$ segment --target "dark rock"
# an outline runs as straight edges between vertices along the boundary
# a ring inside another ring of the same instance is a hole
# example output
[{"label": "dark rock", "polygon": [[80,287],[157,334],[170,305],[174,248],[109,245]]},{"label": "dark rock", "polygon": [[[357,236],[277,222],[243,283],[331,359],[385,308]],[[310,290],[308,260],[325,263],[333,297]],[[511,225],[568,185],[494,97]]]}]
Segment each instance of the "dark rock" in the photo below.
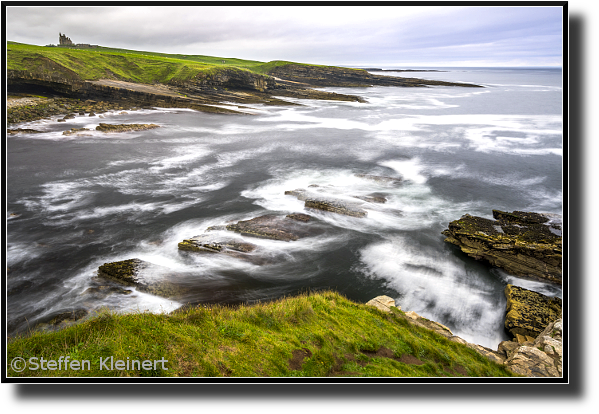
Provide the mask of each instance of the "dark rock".
[{"label": "dark rock", "polygon": [[537,223],[543,219],[541,214],[520,212],[508,213],[494,210],[494,216],[498,220],[493,220],[472,216],[467,214],[449,224],[448,229],[442,232],[447,237],[445,241],[459,246],[462,251],[477,260],[484,259],[493,265],[504,269],[511,274],[536,278],[561,284],[562,274],[562,237],[558,234],[548,225]]},{"label": "dark rock", "polygon": [[507,299],[505,325],[506,330],[515,338],[518,339],[518,335],[525,340],[529,337],[534,340],[549,324],[561,318],[562,312],[562,299],[555,297],[550,297],[519,287],[508,284],[504,291]]},{"label": "dark rock", "polygon": [[57,325],[64,321],[76,321],[85,317],[88,313],[88,311],[84,309],[77,309],[70,311],[61,313],[52,318],[49,323],[53,325]]},{"label": "dark rock", "polygon": [[66,122],[66,120],[64,119],[58,119],[57,122]]},{"label": "dark rock", "polygon": [[95,116],[97,115],[93,112],[90,112],[88,115],[90,117]]}]

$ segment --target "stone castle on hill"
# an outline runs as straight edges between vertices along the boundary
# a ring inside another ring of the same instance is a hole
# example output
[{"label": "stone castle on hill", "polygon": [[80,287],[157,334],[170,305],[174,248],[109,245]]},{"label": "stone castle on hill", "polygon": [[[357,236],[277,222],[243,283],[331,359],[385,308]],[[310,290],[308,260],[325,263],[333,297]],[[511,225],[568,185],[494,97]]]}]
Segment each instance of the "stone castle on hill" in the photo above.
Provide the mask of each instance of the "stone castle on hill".
[{"label": "stone castle on hill", "polygon": [[98,46],[99,45],[81,44],[77,44],[73,43],[71,39],[64,34],[60,33],[59,34],[59,42],[58,46],[69,46],[81,48],[97,48]]}]

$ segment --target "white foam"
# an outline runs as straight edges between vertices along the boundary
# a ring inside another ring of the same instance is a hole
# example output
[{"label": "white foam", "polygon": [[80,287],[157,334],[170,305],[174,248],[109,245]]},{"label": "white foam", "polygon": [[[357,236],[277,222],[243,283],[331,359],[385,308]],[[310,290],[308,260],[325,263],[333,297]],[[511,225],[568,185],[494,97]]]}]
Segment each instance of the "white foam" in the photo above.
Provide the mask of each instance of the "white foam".
[{"label": "white foam", "polygon": [[495,349],[498,343],[505,338],[500,334],[498,328],[503,322],[504,306],[500,306],[501,299],[491,297],[493,289],[480,280],[467,275],[466,269],[453,256],[442,251],[433,251],[428,247],[415,245],[414,242],[398,235],[389,241],[368,246],[360,251],[360,258],[364,265],[363,272],[370,277],[386,279],[389,287],[398,291],[401,296],[397,301],[403,311],[414,311],[423,316],[449,326],[453,333],[469,341]]}]

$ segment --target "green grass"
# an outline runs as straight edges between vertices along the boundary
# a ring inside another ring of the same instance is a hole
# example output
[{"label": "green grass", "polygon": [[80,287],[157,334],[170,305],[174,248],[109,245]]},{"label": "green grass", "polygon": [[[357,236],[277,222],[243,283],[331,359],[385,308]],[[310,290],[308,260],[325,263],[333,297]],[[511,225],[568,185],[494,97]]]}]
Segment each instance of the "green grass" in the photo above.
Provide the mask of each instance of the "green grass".
[{"label": "green grass", "polygon": [[295,62],[275,61],[266,63],[258,61],[197,55],[170,54],[103,47],[94,48],[52,47],[29,45],[8,41],[7,46],[7,70],[22,70],[39,73],[68,75],[73,73],[82,80],[95,80],[115,77],[120,80],[142,83],[164,83],[186,81],[196,76],[203,77],[212,75],[223,69],[247,70],[260,74],[267,74],[272,67],[290,64]]},{"label": "green grass", "polygon": [[[230,307],[220,306],[190,308],[169,314],[136,313],[120,314],[106,311],[81,323],[59,331],[47,333],[35,332],[28,336],[12,339],[8,343],[8,376],[234,376],[319,377],[328,375],[414,377],[459,376],[455,371],[449,375],[446,370],[460,366],[469,377],[515,376],[504,367],[488,360],[470,348],[451,341],[431,331],[411,325],[399,310],[389,315],[369,306],[355,303],[334,292],[310,294],[306,294],[251,306]],[[10,363],[16,356],[27,360],[34,358],[58,361],[61,356],[80,361],[88,361],[89,370],[57,370],[25,370],[19,373],[11,368]],[[136,365],[135,369],[111,370],[99,364],[111,356],[116,360],[156,361],[163,359],[169,362],[155,364],[148,370]],[[383,347],[393,350],[394,356],[411,355],[420,359],[424,365],[411,365],[386,357],[369,356],[366,352],[379,350]],[[290,367],[293,351],[308,350],[301,366],[294,370]]]}]

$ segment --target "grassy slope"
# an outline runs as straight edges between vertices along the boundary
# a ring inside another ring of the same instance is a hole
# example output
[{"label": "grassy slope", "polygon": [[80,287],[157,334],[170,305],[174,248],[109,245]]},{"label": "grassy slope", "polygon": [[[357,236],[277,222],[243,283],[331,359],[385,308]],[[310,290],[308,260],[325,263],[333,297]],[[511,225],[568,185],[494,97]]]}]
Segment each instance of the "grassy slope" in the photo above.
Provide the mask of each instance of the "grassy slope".
[{"label": "grassy slope", "polygon": [[103,78],[111,77],[110,72],[118,79],[142,83],[165,83],[190,79],[199,74],[204,75],[214,73],[223,68],[235,68],[251,71],[260,74],[265,74],[273,67],[294,62],[275,61],[266,63],[257,61],[196,55],[169,54],[121,49],[101,47],[92,49],[83,49],[59,47],[46,47],[8,42],[7,47],[7,70],[24,70],[34,72],[49,72],[46,58],[74,72],[83,80],[97,80]]},{"label": "grassy slope", "polygon": [[[343,375],[360,376],[430,377],[449,376],[442,366],[455,368],[460,365],[472,376],[514,376],[503,366],[495,364],[469,348],[451,341],[431,331],[411,325],[402,317],[401,311],[386,314],[372,307],[352,302],[335,292],[325,292],[312,295],[302,295],[270,303],[232,308],[219,306],[193,308],[169,314],[134,313],[130,314],[103,313],[80,324],[52,333],[34,333],[29,336],[11,340],[8,345],[8,362],[17,356],[27,360],[32,357],[58,360],[60,356],[70,356],[71,360],[89,360],[92,371],[70,370],[26,370],[19,374],[8,368],[8,376],[318,376],[328,376],[334,369]],[[168,360],[163,371],[158,363],[156,370],[100,370],[100,360],[111,356],[116,360]],[[398,357],[406,353],[420,359],[424,365],[406,364],[390,358],[368,356],[363,351],[376,351],[382,347],[389,348]],[[310,353],[299,370],[292,370],[289,365],[294,350],[307,349]]]}]

